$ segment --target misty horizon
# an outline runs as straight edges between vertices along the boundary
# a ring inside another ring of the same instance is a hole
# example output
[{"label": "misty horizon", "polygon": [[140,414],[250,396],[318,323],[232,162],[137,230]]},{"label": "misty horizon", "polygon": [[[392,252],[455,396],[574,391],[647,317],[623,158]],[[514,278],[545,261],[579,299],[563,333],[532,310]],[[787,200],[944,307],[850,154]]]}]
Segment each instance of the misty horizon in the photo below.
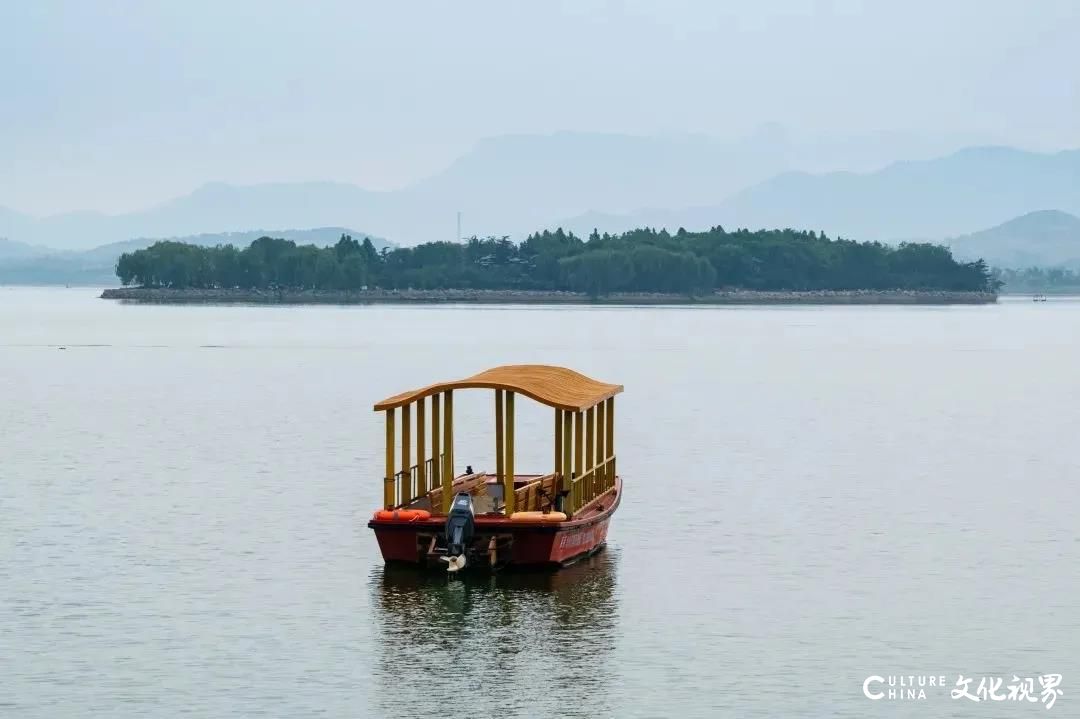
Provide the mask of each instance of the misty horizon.
[{"label": "misty horizon", "polygon": [[[738,138],[727,140],[701,134],[637,135],[628,133],[603,133],[578,130],[560,130],[543,134],[516,133],[482,138],[458,155],[429,173],[417,176],[391,187],[368,186],[352,181],[318,177],[269,179],[250,182],[235,181],[225,178],[209,178],[175,194],[160,197],[143,205],[114,211],[78,206],[45,213],[31,212],[19,207],[0,202],[0,208],[37,219],[86,213],[114,216],[154,209],[174,200],[216,187],[241,188],[311,185],[350,186],[375,194],[386,194],[409,189],[414,186],[436,178],[485,145],[502,141],[555,139],[561,137],[603,137],[645,141],[696,142],[719,147],[729,147],[739,142]],[[896,164],[923,161],[947,157],[966,150],[984,150],[1007,149],[1049,155],[1080,149],[1076,147],[1043,149],[999,142],[965,142],[944,138],[932,139],[882,131],[881,136],[893,135],[907,141],[911,154],[889,159],[850,159],[846,162],[818,160],[800,163],[797,159],[775,174],[802,173],[813,175],[824,175],[836,173],[869,174]],[[765,138],[782,143],[793,143],[797,140],[778,123],[765,123],[746,138]],[[876,135],[862,137],[834,139],[835,145],[846,149],[849,157],[859,154],[862,146]],[[759,182],[750,182],[738,187],[742,189]]]},{"label": "misty horizon", "polygon": [[[939,242],[984,230],[1045,209],[1080,216],[1075,188],[1080,172],[1080,149],[1039,154],[1005,146],[968,147],[928,159],[893,160],[874,170],[808,172],[799,169],[822,163],[837,150],[820,144],[791,142],[775,126],[747,143],[722,143],[698,136],[666,138],[580,133],[505,136],[486,140],[438,174],[394,191],[373,191],[342,182],[291,182],[244,185],[213,182],[135,212],[110,215],[87,211],[37,218],[0,207],[0,238],[8,238],[0,256],[33,254],[33,247],[82,250],[140,239],[188,237],[226,233],[348,227],[355,234],[380,236],[399,246],[474,236],[507,236],[519,242],[532,232],[560,227],[583,237],[594,231],[618,234],[638,227],[702,230],[717,226],[753,229],[798,228],[850,239],[897,243],[902,241]],[[876,147],[848,147],[848,156],[871,166]]]},{"label": "misty horizon", "polygon": [[[1079,21],[1067,2],[918,3],[892,7],[849,0],[715,6],[698,3],[577,2],[511,9],[497,3],[426,7],[423,14],[375,4],[327,3],[313,9],[288,3],[186,3],[182,10],[167,5],[49,2],[0,8],[9,61],[0,65],[5,90],[0,125],[8,146],[0,181],[0,206],[37,217],[88,210],[115,215],[145,209],[214,181],[237,185],[322,181],[347,183],[374,192],[399,190],[437,175],[490,138],[563,132],[664,138],[701,136],[720,143],[751,142],[777,125],[797,143],[834,142],[836,155],[787,169],[864,171],[896,161],[936,157],[967,146],[1001,145],[1043,152],[1080,147],[1080,92],[1061,68],[1076,66]],[[843,144],[878,144],[875,158],[843,157]]]}]

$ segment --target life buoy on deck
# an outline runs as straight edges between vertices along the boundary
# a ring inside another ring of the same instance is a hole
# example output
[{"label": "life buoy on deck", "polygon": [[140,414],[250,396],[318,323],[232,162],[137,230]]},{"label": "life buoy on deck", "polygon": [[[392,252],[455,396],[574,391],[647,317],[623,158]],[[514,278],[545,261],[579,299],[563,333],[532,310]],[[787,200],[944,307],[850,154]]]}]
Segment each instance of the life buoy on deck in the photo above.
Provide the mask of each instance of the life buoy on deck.
[{"label": "life buoy on deck", "polygon": [[430,518],[431,514],[429,511],[420,509],[407,509],[385,510],[377,510],[374,515],[374,519],[379,520],[413,521]]}]

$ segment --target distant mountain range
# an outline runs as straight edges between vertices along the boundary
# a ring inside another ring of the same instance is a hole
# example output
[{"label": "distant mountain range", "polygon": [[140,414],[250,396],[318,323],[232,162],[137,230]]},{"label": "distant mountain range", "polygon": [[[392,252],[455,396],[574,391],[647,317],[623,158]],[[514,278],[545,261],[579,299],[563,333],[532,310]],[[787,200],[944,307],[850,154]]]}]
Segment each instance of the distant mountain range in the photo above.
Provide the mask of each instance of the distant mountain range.
[{"label": "distant mountain range", "polygon": [[857,240],[889,241],[906,237],[944,238],[997,224],[1038,209],[1049,207],[1080,214],[1080,150],[1044,154],[999,147],[969,148],[934,160],[895,163],[871,173],[838,172],[822,174],[786,173],[738,192],[715,205],[670,209],[644,210],[624,215],[590,213],[563,221],[562,226],[581,232],[595,227],[603,231],[621,231],[638,226],[702,228],[720,224],[726,227],[786,227],[812,229]]},{"label": "distant mountain range", "polygon": [[390,245],[386,240],[342,227],[320,227],[315,229],[257,230],[163,238],[140,238],[106,244],[86,251],[57,251],[7,240],[0,239],[0,284],[75,284],[116,285],[115,265],[121,254],[145,248],[162,239],[166,239],[206,246],[232,244],[238,247],[245,247],[258,238],[265,235],[291,240],[299,244],[332,245],[345,233],[359,240],[368,237],[378,250]]},{"label": "distant mountain range", "polygon": [[461,211],[463,235],[508,235],[518,240],[533,231],[560,226],[586,236],[593,228],[614,233],[642,226],[701,229],[713,226],[758,228],[783,227],[812,229],[853,239],[888,241],[911,237],[942,241],[1045,208],[1080,215],[1080,150],[1040,153],[1004,147],[973,147],[935,158],[894,162],[878,169],[818,173],[789,170],[822,167],[846,157],[863,166],[871,160],[870,142],[813,149],[812,143],[790,140],[782,130],[765,128],[737,143],[697,136],[647,137],[593,133],[506,136],[483,141],[440,173],[397,191],[375,192],[344,183],[323,182],[266,184],[243,186],[215,183],[143,211],[118,215],[83,212],[36,218],[0,207],[0,257],[42,255],[44,247],[78,252],[139,238],[188,237],[203,233],[251,232],[252,227],[358,227],[402,245],[457,238],[456,215]]},{"label": "distant mountain range", "polygon": [[1058,210],[1043,210],[1029,213],[988,229],[949,239],[947,243],[958,259],[971,260],[982,258],[990,265],[1003,268],[1024,269],[1031,267],[1050,267],[1067,266],[1080,269],[1080,218]]},{"label": "distant mountain range", "polygon": [[[1063,184],[1076,183],[1077,153],[1042,154],[1004,148],[973,148],[942,157],[889,164],[874,147],[909,147],[917,156],[922,145],[898,143],[885,136],[826,141],[795,140],[779,127],[764,127],[737,142],[699,136],[648,137],[584,132],[505,136],[484,140],[438,174],[396,191],[379,192],[335,182],[298,182],[241,186],[211,182],[184,196],[142,211],[118,215],[78,212],[39,218],[0,208],[0,238],[63,249],[83,249],[137,237],[185,236],[204,232],[244,231],[255,227],[357,226],[401,244],[456,238],[456,214],[461,211],[463,234],[520,236],[561,222],[576,229],[594,221],[623,229],[644,223],[694,227],[725,225],[814,227],[863,239],[889,238],[913,233],[939,237],[965,232],[1043,207],[1072,208],[1059,201]],[[997,217],[986,211],[999,198],[1007,201]],[[857,171],[813,173],[839,167]]]},{"label": "distant mountain range", "polygon": [[0,237],[0,261],[20,259],[33,257],[48,253],[49,249],[20,242],[19,242]]},{"label": "distant mountain range", "polygon": [[204,233],[248,232],[261,227],[303,227],[354,226],[353,223],[327,220],[345,214],[344,209],[363,208],[373,194],[352,186],[333,183],[272,184],[243,187],[216,183],[203,186],[191,194],[166,202],[148,210],[122,215],[108,215],[92,212],[69,213],[39,219],[0,208],[0,236],[26,244],[64,250],[82,250],[137,238],[187,237]]},{"label": "distant mountain range", "polygon": [[593,209],[625,213],[646,206],[674,206],[709,202],[789,168],[800,151],[780,130],[765,129],[736,144],[699,136],[645,137],[612,134],[562,132],[549,135],[510,135],[485,140],[437,174],[394,192],[375,192],[344,183],[321,182],[264,184],[247,186],[213,183],[144,211],[118,215],[79,211],[39,219],[0,207],[0,236],[26,243],[66,249],[82,249],[136,237],[157,237],[246,230],[255,227],[302,227],[332,225],[361,227],[400,244],[457,239],[457,213],[462,212],[464,234],[520,235],[542,227],[556,219]]}]

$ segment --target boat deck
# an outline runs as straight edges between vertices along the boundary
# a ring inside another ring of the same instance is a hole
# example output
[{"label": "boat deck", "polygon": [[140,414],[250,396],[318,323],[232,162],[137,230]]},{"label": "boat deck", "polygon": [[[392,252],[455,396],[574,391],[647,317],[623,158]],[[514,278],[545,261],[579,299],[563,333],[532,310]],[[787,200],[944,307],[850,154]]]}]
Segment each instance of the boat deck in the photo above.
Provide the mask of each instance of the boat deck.
[{"label": "boat deck", "polygon": [[[502,482],[497,475],[484,472],[475,472],[471,474],[461,474],[454,478],[454,494],[467,491],[473,499],[477,521],[486,518],[504,520],[505,503],[502,497]],[[514,474],[514,489],[518,506],[540,511],[552,509],[550,495],[552,474]],[[610,504],[610,490],[584,506],[572,516],[574,520],[587,519],[603,513]],[[437,487],[405,505],[410,510],[425,510],[436,513],[442,489]],[[436,516],[431,519],[442,520]]]},{"label": "boat deck", "polygon": [[[494,514],[502,515],[505,509],[504,489],[501,480],[496,474],[484,472],[458,475],[453,481],[453,493],[467,492],[472,496],[477,515]],[[513,480],[515,493],[522,507],[538,509],[550,508],[552,500],[551,494],[553,475],[527,474],[515,474]],[[439,506],[441,488],[435,487],[424,496],[415,499],[405,506],[411,509],[424,509],[430,511]]]}]

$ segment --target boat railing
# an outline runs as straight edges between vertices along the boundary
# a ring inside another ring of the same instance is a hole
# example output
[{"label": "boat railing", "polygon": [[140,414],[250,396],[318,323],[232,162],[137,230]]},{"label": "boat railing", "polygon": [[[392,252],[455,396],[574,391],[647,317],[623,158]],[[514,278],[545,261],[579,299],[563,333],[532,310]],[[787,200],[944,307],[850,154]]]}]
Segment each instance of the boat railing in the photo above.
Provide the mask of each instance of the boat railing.
[{"label": "boat railing", "polygon": [[[616,457],[613,455],[579,475],[572,475],[568,485],[560,473],[545,475],[514,491],[516,511],[539,511],[553,507],[555,487],[560,485],[569,490],[566,508],[571,514],[614,487],[616,472]],[[431,498],[433,505],[441,492],[440,475],[439,471],[445,455],[441,454],[436,458],[425,460],[423,475],[418,464],[395,474],[393,478],[384,480],[393,484],[394,506],[405,506],[425,497]]]},{"label": "boat railing", "polygon": [[[453,487],[453,493],[465,492],[475,497],[487,495],[487,486],[489,479],[489,475],[482,473],[476,473],[457,479]],[[441,485],[433,486],[427,495],[434,512],[440,507],[443,489]]]},{"label": "boat railing", "polygon": [[538,478],[515,490],[515,511],[540,511],[552,507],[554,503],[557,478],[555,472]]},{"label": "boat railing", "polygon": [[571,512],[575,512],[605,492],[614,487],[616,474],[616,459],[613,455],[584,472],[579,476],[572,476],[569,488],[569,508]]},{"label": "boat railing", "polygon": [[439,470],[445,455],[441,454],[438,458],[429,458],[423,463],[424,471],[421,475],[419,463],[407,469],[396,473],[393,478],[385,480],[394,484],[394,506],[404,506],[428,495],[431,489],[440,485]]}]

